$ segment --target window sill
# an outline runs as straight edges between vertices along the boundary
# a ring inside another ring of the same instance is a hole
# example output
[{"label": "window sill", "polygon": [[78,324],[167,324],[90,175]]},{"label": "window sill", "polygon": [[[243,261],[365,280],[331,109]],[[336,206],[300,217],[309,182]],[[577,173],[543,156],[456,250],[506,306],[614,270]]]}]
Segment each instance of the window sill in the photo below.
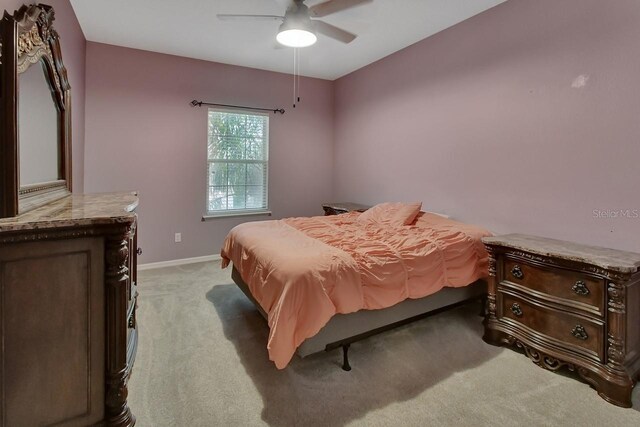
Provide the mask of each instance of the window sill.
[{"label": "window sill", "polygon": [[259,210],[255,211],[230,212],[225,213],[213,214],[206,214],[202,216],[202,221],[206,221],[221,218],[239,217],[246,216],[253,216],[260,215],[271,216],[272,212],[269,210]]}]

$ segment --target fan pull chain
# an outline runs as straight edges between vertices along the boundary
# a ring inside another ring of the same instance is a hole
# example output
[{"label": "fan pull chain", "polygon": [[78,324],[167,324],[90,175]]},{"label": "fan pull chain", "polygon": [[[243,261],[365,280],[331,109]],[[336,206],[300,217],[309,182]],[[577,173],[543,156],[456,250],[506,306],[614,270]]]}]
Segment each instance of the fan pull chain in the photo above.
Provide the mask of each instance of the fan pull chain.
[{"label": "fan pull chain", "polygon": [[293,108],[296,108],[297,81],[296,77],[297,69],[297,48],[293,48]]},{"label": "fan pull chain", "polygon": [[296,108],[297,103],[301,101],[299,94],[300,90],[300,67],[299,63],[300,55],[298,48],[293,48],[294,55],[293,56],[293,108]]},{"label": "fan pull chain", "polygon": [[297,62],[297,92],[296,96],[297,102],[301,102],[300,93],[300,53],[299,51],[296,58]]}]

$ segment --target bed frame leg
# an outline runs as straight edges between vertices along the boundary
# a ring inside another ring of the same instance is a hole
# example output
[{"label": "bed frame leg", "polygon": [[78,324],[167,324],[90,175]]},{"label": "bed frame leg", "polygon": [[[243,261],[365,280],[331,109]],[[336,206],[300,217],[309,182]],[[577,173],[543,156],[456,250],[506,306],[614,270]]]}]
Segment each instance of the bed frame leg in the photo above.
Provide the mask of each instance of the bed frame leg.
[{"label": "bed frame leg", "polygon": [[481,309],[480,310],[479,316],[484,317],[486,316],[487,310],[486,308],[487,304],[487,295],[485,295],[481,297],[480,302]]},{"label": "bed frame leg", "polygon": [[348,352],[350,345],[351,344],[344,344],[343,346],[342,344],[343,354],[343,362],[342,369],[345,371],[349,371],[352,369],[349,363],[348,356]]}]

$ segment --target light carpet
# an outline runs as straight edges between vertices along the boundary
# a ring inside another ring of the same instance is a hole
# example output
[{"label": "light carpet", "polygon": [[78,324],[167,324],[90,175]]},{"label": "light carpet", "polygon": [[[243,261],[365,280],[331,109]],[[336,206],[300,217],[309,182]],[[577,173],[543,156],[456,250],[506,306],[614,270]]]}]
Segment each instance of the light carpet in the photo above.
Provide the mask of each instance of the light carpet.
[{"label": "light carpet", "polygon": [[395,426],[480,426],[484,425],[613,426],[640,426],[640,394],[635,389],[632,409],[620,408],[603,401],[590,386],[567,375],[548,372],[536,366],[525,356],[509,349],[494,347],[483,342],[479,306],[475,303],[447,311],[353,344],[350,349],[351,373],[340,370],[341,351],[325,352],[302,359],[296,356],[285,370],[279,371],[268,359],[266,348],[268,328],[264,320],[230,278],[230,269],[220,270],[219,261],[139,272],[139,305],[137,317],[140,335],[137,357],[129,387],[129,403],[139,426]]}]

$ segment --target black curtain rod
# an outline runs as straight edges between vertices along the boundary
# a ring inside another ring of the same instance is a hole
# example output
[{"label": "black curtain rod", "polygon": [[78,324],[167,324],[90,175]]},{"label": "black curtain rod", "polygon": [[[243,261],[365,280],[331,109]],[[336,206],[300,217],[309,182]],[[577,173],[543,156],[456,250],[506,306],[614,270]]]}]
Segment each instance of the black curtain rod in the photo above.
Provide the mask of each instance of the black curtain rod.
[{"label": "black curtain rod", "polygon": [[249,110],[260,111],[271,111],[269,112],[284,114],[285,110],[281,108],[279,109],[258,108],[242,106],[223,104],[211,103],[200,101],[194,100],[190,103],[193,107],[205,105],[210,106],[215,106],[232,108]]}]

